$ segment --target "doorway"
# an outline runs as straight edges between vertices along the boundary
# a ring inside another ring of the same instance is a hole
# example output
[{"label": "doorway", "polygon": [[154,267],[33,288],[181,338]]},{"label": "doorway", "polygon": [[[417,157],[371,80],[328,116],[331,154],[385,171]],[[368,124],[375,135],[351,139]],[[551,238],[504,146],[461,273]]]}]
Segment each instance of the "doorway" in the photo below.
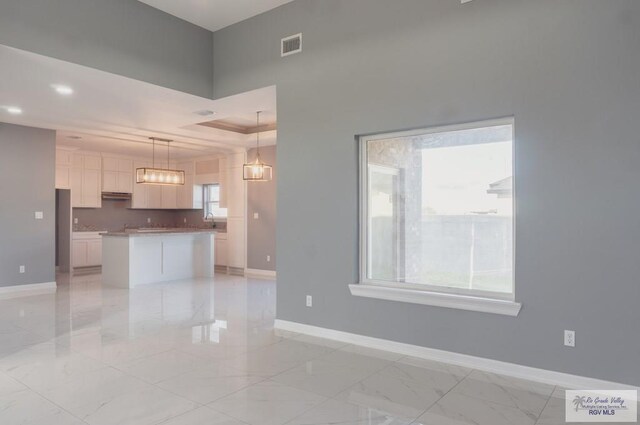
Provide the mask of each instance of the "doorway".
[{"label": "doorway", "polygon": [[56,224],[55,228],[56,248],[55,252],[56,266],[56,270],[63,273],[68,273],[71,269],[71,249],[72,227],[72,214],[71,191],[63,189],[56,189]]}]

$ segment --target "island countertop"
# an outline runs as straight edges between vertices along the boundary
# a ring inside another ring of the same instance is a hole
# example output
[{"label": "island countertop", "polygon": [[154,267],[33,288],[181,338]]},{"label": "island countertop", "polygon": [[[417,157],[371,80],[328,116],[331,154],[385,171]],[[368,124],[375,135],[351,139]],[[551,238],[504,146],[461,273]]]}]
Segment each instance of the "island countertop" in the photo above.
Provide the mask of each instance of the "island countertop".
[{"label": "island countertop", "polygon": [[202,234],[215,234],[220,232],[215,229],[205,229],[176,228],[172,229],[142,229],[144,230],[134,229],[125,231],[107,232],[102,234],[103,237],[143,237],[147,236],[172,235]]}]

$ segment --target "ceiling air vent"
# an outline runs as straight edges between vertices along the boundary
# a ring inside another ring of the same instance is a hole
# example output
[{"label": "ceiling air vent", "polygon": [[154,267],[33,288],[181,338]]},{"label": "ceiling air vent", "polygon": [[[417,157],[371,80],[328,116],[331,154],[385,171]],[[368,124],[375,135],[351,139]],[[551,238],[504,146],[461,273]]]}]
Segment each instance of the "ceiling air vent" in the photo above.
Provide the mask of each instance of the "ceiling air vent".
[{"label": "ceiling air vent", "polygon": [[283,57],[302,52],[302,33],[300,33],[295,35],[284,38],[281,41],[281,57]]}]

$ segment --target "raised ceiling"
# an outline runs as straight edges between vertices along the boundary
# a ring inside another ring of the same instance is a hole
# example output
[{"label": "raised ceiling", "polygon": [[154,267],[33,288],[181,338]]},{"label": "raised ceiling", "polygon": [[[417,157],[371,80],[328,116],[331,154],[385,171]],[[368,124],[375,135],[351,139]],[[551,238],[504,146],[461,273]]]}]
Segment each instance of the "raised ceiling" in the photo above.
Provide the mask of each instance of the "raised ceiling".
[{"label": "raised ceiling", "polygon": [[144,3],[187,21],[212,31],[215,31],[265,12],[294,0],[138,0]]},{"label": "raised ceiling", "polygon": [[[263,111],[264,124],[276,123],[276,87],[269,87],[217,100],[207,99],[97,70],[0,45],[0,118],[0,122],[57,130],[57,144],[61,146],[138,156],[151,154],[150,136],[174,139],[172,156],[186,158],[245,149],[255,144],[255,135],[239,133],[197,125],[205,121],[243,119],[255,116],[255,110]],[[51,85],[64,85],[73,88],[73,94],[65,96],[56,92]],[[269,131],[260,138],[266,145],[275,143],[276,131]],[[9,114],[8,107],[19,107],[23,112],[17,115]],[[201,115],[202,111],[213,111],[213,115]]]}]

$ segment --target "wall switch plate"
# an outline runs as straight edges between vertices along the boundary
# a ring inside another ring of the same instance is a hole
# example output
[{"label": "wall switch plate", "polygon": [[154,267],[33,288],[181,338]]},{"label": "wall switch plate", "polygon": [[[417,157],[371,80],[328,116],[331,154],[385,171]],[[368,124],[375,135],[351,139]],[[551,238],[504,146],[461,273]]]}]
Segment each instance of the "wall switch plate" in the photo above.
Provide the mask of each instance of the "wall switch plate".
[{"label": "wall switch plate", "polygon": [[25,274],[25,267],[24,265],[20,265],[19,269],[19,273],[23,274],[24,272]]},{"label": "wall switch plate", "polygon": [[183,221],[186,225],[187,222],[187,218],[184,218]]},{"label": "wall switch plate", "polygon": [[271,261],[271,256],[269,255],[266,256],[266,261],[269,262]]},{"label": "wall switch plate", "polygon": [[254,219],[259,219],[259,213],[257,212],[256,211],[253,215]]},{"label": "wall switch plate", "polygon": [[35,214],[35,219],[41,220],[42,218],[43,220],[43,212],[41,211],[36,211]]},{"label": "wall switch plate", "polygon": [[74,218],[73,222],[74,220],[74,224],[78,224],[78,218]]},{"label": "wall switch plate", "polygon": [[565,330],[564,333],[564,345],[568,347],[575,347],[575,331],[569,330]]},{"label": "wall switch plate", "polygon": [[151,218],[147,218],[147,222],[148,224],[151,223]]},{"label": "wall switch plate", "polygon": [[307,295],[306,298],[306,306],[308,307],[312,307],[312,297],[311,295]]}]

